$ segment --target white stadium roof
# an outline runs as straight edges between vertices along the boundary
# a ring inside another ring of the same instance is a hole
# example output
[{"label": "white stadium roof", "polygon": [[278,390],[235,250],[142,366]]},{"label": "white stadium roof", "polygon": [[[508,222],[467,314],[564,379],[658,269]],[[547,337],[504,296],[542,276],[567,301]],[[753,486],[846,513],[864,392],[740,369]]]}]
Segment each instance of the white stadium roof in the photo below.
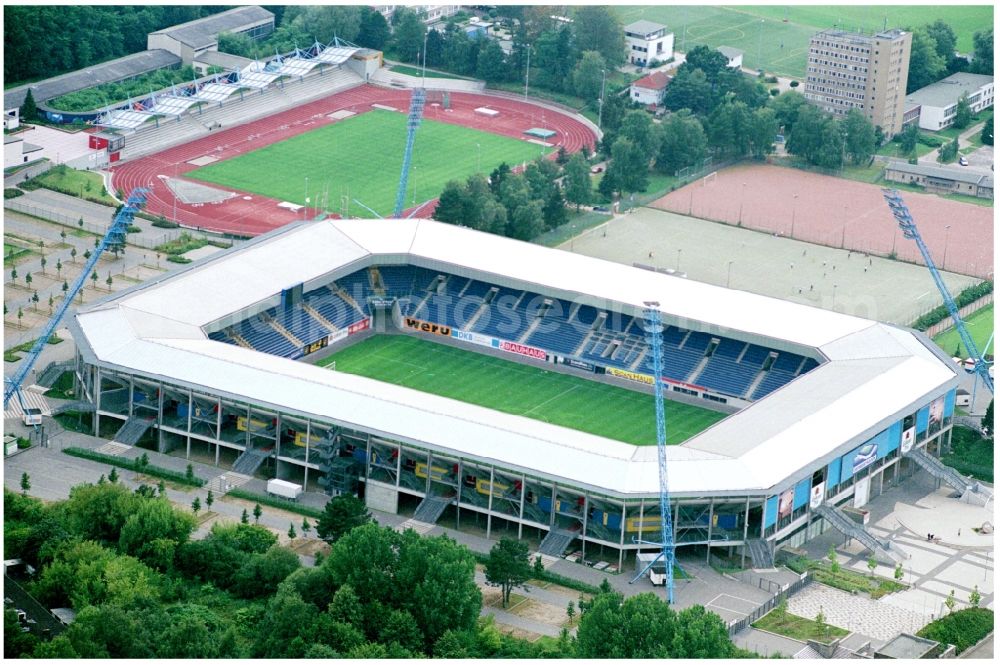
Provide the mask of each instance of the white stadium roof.
[{"label": "white stadium roof", "polygon": [[824,356],[827,360],[817,368],[680,445],[668,448],[671,493],[680,495],[762,493],[785,482],[819,459],[845,453],[846,445],[880,432],[901,411],[919,406],[957,382],[952,364],[911,332],[875,322],[748,293],[726,289],[426,220],[330,220],[292,225],[81,310],[73,323],[75,338],[88,361],[266,405],[288,412],[323,418],[395,439],[472,457],[620,495],[656,495],[659,485],[655,446],[639,447],[564,428],[207,339],[203,327],[241,310],[254,307],[288,287],[316,280],[315,284],[372,264],[412,263],[510,284],[600,306],[618,302],[641,309],[643,300],[659,300],[665,321],[696,329],[724,329],[729,336]]}]

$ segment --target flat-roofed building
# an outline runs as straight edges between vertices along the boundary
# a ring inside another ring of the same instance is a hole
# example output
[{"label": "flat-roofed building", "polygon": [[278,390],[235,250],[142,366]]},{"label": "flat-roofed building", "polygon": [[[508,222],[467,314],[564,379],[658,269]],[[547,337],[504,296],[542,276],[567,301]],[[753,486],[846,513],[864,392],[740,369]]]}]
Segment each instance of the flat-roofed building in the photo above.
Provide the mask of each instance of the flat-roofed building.
[{"label": "flat-roofed building", "polygon": [[192,21],[149,33],[147,37],[147,49],[163,49],[172,53],[181,58],[184,65],[190,65],[203,51],[218,50],[218,35],[223,32],[244,35],[254,39],[266,36],[275,30],[274,14],[258,6],[247,6],[230,10]]},{"label": "flat-roofed building", "polygon": [[646,20],[640,20],[625,26],[626,57],[629,63],[642,67],[648,67],[653,61],[664,62],[673,57],[674,36],[672,32],[668,32],[667,26]]},{"label": "flat-roofed building", "polygon": [[974,114],[994,105],[994,76],[967,73],[956,73],[918,90],[906,96],[907,121],[914,109],[918,109],[919,128],[934,131],[948,128],[954,123],[959,100],[965,95]]},{"label": "flat-roofed building", "polygon": [[810,41],[805,88],[805,99],[840,118],[853,109],[859,109],[876,126],[881,127],[886,136],[894,135],[903,129],[904,107],[912,34],[898,29],[887,30],[872,35],[868,35],[833,29],[816,33]]}]

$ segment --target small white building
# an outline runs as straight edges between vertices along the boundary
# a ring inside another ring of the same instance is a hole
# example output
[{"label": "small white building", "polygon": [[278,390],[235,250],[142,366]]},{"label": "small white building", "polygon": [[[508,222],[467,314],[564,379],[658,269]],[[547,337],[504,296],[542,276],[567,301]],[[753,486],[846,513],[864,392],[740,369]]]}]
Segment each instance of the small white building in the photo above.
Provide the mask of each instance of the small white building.
[{"label": "small white building", "polygon": [[14,136],[6,135],[4,138],[4,169],[7,169],[23,165],[41,158],[43,147],[25,142],[20,136]]},{"label": "small white building", "polygon": [[727,67],[739,70],[743,65],[743,58],[744,52],[736,48],[725,46],[719,46],[716,50],[725,56],[727,60]]},{"label": "small white building", "polygon": [[19,118],[20,110],[18,107],[14,107],[5,110],[4,117],[4,131],[12,131],[20,127],[20,120]]},{"label": "small white building", "polygon": [[906,96],[906,107],[907,115],[914,114],[919,106],[919,127],[926,130],[937,131],[951,126],[954,122],[958,102],[963,94],[967,95],[972,112],[977,113],[982,110],[994,106],[994,83],[993,76],[967,73],[955,73],[937,82],[920,89]]},{"label": "small white building", "polygon": [[654,72],[632,83],[630,87],[630,97],[632,101],[647,106],[659,106],[662,102],[664,92],[671,79],[669,75],[664,72]]},{"label": "small white building", "polygon": [[648,67],[650,63],[656,61],[661,63],[665,62],[673,57],[674,37],[673,32],[668,32],[666,26],[646,20],[641,20],[625,26],[626,57],[629,63],[642,67]]}]

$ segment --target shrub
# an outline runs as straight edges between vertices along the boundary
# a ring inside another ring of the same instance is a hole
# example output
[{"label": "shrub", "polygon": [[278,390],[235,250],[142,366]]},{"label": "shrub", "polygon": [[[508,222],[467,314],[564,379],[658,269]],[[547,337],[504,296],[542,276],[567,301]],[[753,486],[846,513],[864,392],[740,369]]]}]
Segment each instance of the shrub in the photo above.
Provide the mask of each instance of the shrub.
[{"label": "shrub", "polygon": [[4,199],[11,199],[21,196],[25,193],[19,189],[15,188],[4,188]]},{"label": "shrub", "polygon": [[137,460],[131,460],[119,457],[99,453],[92,450],[75,447],[68,447],[62,451],[71,456],[109,464],[118,467],[127,469],[189,486],[200,487],[204,485],[205,481],[197,477],[188,478],[182,473],[152,465],[143,465]]},{"label": "shrub", "polygon": [[775,84],[779,81],[778,80],[776,76],[767,76],[764,80],[766,83]]},{"label": "shrub", "polygon": [[926,134],[920,133],[918,136],[918,141],[920,144],[934,148],[938,148],[944,144],[944,140]]},{"label": "shrub", "polygon": [[790,81],[789,85],[791,88],[795,88],[799,87],[800,83],[796,80],[791,80],[793,81]]},{"label": "shrub", "polygon": [[777,88],[771,88],[769,92],[771,96],[777,97],[780,93],[780,90]]},{"label": "shrub", "polygon": [[[957,307],[961,308],[993,292],[993,284],[990,280],[979,284],[968,287],[962,291],[955,300]],[[942,320],[951,315],[943,304],[918,318],[913,325],[915,329],[923,331]]]},{"label": "shrub", "polygon": [[917,636],[956,646],[956,651],[960,654],[981,640],[993,630],[994,615],[993,611],[985,608],[967,608],[949,614],[930,623],[917,632]]},{"label": "shrub", "polygon": [[165,217],[161,216],[158,218],[154,218],[152,221],[152,226],[160,228],[166,228],[170,229],[175,228],[179,228],[179,224],[175,222],[167,220]]},{"label": "shrub", "polygon": [[178,255],[168,255],[166,259],[167,261],[179,264],[188,264],[193,261],[189,258]]}]

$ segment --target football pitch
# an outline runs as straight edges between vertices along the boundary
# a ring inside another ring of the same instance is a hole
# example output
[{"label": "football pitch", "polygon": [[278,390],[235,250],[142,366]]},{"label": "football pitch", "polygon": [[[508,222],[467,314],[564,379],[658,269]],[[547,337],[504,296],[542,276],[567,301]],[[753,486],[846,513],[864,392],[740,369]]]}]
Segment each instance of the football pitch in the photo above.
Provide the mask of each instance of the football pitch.
[{"label": "football pitch", "polygon": [[[991,345],[989,350],[984,348],[994,332],[994,308],[992,304],[976,312],[964,320],[967,329],[979,352],[993,354],[995,345]],[[949,355],[955,355],[956,347],[959,351],[958,357],[964,358],[968,357],[968,353],[962,344],[957,330],[953,328],[934,337],[934,342]]]},{"label": "football pitch", "polygon": [[804,78],[810,37],[820,30],[836,26],[845,30],[870,32],[888,28],[916,28],[940,18],[950,25],[956,33],[958,50],[965,53],[972,50],[974,32],[993,26],[993,8],[989,5],[965,6],[936,5],[890,6],[851,5],[847,6],[817,5],[781,6],[749,5],[736,7],[681,5],[617,6],[616,10],[624,25],[643,19],[666,25],[675,35],[675,50],[685,51],[696,45],[703,44],[713,48],[724,45],[744,51],[744,67],[751,69],[762,68],[768,72],[799,79]]},{"label": "football pitch", "polygon": [[[391,215],[395,203],[406,139],[406,114],[392,111],[372,110],[245,154],[188,172],[185,177],[303,205],[309,197],[309,207],[354,217],[372,217],[371,213],[355,203],[355,199],[383,216]],[[502,162],[514,166],[551,151],[526,141],[424,119],[416,133],[405,204],[408,208],[438,197],[449,180],[463,180],[478,171],[487,175]]]},{"label": "football pitch", "polygon": [[[370,338],[335,354],[321,363],[324,367],[335,361],[337,371],[356,374],[512,414],[526,417],[637,445],[656,445],[654,403],[651,395],[447,346],[404,335],[382,335]],[[724,418],[726,414],[668,400],[665,404],[668,444],[681,443]]]}]

